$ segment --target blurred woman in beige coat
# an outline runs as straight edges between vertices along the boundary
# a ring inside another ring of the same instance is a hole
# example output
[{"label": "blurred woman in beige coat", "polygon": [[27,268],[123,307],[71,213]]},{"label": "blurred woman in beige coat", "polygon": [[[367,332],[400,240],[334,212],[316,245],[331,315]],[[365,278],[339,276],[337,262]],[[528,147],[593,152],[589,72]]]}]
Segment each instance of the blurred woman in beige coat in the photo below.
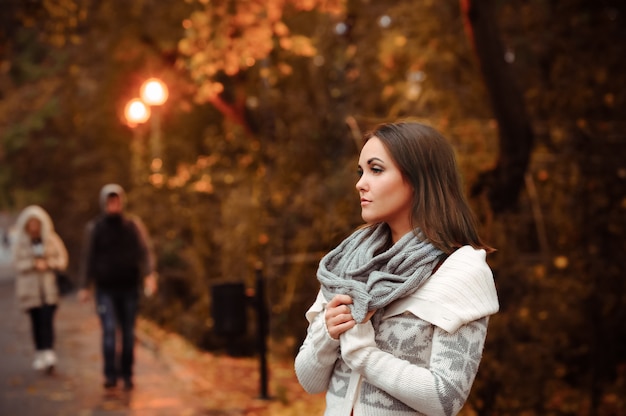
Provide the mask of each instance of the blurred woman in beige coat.
[{"label": "blurred woman in beige coat", "polygon": [[36,350],[33,368],[37,370],[52,370],[58,361],[54,351],[54,316],[59,299],[59,293],[56,280],[56,271],[62,271],[66,269],[68,261],[67,251],[62,240],[55,232],[51,218],[43,208],[35,205],[31,205],[24,209],[17,218],[15,239],[13,246],[13,263],[16,273],[15,287],[18,305],[30,315],[33,339]]}]

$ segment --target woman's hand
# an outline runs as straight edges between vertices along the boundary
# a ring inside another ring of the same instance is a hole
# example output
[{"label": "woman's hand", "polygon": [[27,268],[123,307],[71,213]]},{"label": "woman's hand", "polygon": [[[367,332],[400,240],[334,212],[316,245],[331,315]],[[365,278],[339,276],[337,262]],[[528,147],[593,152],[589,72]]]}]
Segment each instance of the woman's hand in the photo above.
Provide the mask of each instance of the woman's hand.
[{"label": "woman's hand", "polygon": [[326,307],[325,318],[326,325],[329,335],[334,339],[338,339],[341,334],[355,326],[356,323],[352,316],[349,308],[347,305],[352,303],[351,297],[347,295],[335,295],[327,305]]},{"label": "woman's hand", "polygon": [[42,258],[36,258],[34,261],[34,266],[35,270],[40,271],[45,271],[48,269],[48,265],[46,260]]}]

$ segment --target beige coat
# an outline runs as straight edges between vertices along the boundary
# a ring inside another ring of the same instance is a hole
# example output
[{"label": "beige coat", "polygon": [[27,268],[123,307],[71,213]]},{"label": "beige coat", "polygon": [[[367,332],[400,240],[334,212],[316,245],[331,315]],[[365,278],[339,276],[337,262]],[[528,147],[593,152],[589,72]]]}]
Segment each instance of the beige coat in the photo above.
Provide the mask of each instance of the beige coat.
[{"label": "beige coat", "polygon": [[[18,304],[22,309],[27,310],[34,307],[42,306],[44,300],[46,304],[56,304],[59,299],[59,295],[55,271],[62,271],[67,268],[68,260],[68,255],[64,244],[60,237],[55,233],[52,222],[48,214],[41,207],[32,205],[24,209],[18,218],[16,225],[15,239],[13,243],[13,265],[16,272],[15,287]],[[33,217],[38,218],[42,223],[41,237],[44,249],[44,257],[48,265],[48,270],[42,271],[36,270],[34,266],[36,258],[30,236],[25,232],[25,226],[28,220]]]}]

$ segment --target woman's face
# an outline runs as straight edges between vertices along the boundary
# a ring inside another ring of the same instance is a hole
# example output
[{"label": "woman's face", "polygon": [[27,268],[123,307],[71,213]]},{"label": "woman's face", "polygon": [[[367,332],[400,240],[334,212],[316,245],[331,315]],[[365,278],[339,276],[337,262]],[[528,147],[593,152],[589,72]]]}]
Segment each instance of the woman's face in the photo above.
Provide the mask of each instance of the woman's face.
[{"label": "woman's face", "polygon": [[25,226],[25,229],[28,235],[32,238],[40,238],[41,236],[41,222],[36,218],[30,218],[27,222]]},{"label": "woman's face", "polygon": [[361,178],[355,185],[360,195],[363,220],[368,223],[386,222],[392,231],[392,238],[394,242],[411,230],[411,217],[413,189],[409,182],[405,180],[399,168],[378,137],[373,137],[365,143],[360,155],[358,168]]}]

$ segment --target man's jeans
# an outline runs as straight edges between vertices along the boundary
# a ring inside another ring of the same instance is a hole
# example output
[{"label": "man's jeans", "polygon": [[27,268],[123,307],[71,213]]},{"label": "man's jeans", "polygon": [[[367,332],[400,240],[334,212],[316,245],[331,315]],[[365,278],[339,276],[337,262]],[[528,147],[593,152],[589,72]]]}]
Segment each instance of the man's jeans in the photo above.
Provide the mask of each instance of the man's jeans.
[{"label": "man's jeans", "polygon": [[[131,380],[133,374],[134,352],[134,333],[136,317],[138,306],[138,296],[137,291],[117,292],[96,291],[97,312],[100,318],[102,330],[102,344],[104,360],[104,374],[107,381],[116,381],[119,375],[126,380]],[[116,363],[116,334],[118,325],[121,330],[121,358]]]}]

